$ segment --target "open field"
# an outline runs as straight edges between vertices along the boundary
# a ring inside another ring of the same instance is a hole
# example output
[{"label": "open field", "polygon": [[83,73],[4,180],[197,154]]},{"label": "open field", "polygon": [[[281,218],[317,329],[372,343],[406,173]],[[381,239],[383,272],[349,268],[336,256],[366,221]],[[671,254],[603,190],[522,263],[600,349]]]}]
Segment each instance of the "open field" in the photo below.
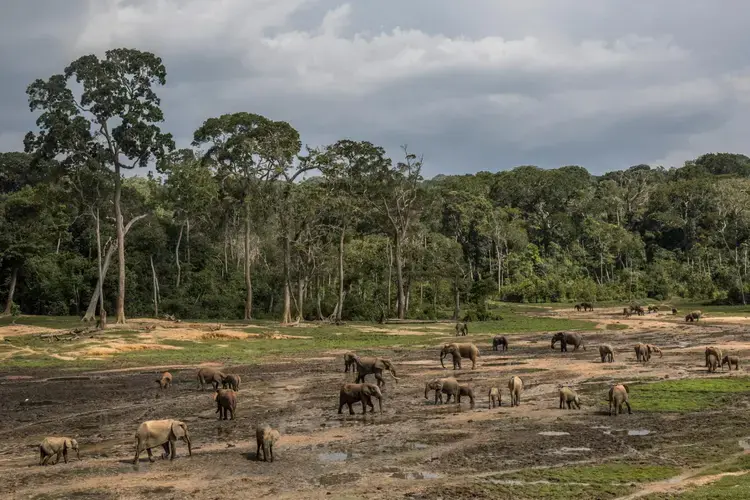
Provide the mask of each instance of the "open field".
[{"label": "open field", "polygon": [[[270,498],[457,498],[580,499],[637,498],[657,499],[746,498],[750,483],[750,381],[741,362],[740,371],[707,373],[703,365],[703,347],[713,344],[740,356],[742,361],[750,358],[750,330],[744,309],[707,311],[706,319],[692,325],[665,313],[623,319],[615,305],[586,313],[544,305],[503,309],[503,322],[470,323],[468,340],[480,346],[481,358],[475,371],[467,359],[458,373],[439,365],[439,345],[454,336],[453,324],[383,325],[370,324],[279,326],[273,323],[226,322],[213,332],[213,323],[137,320],[67,342],[39,338],[39,334],[79,326],[75,318],[0,318],[0,434],[1,498],[219,498],[251,495]],[[383,414],[337,414],[338,387],[354,377],[343,372],[342,354],[348,350],[387,357],[395,363],[399,381],[387,374]],[[143,453],[138,467],[133,466],[133,434],[140,421],[172,417],[187,422],[193,440],[193,457],[188,459],[185,444],[177,442],[178,459],[150,464]],[[198,391],[195,374],[200,365],[215,365],[243,376],[235,421],[218,421],[210,390]],[[423,397],[425,380],[454,374],[460,381],[472,383],[478,395],[476,407],[434,404]],[[81,443],[81,460],[42,468],[38,464],[38,444],[45,435],[70,435]],[[265,420],[282,432],[274,463],[255,462],[254,425]],[[630,384],[633,415],[607,416],[607,390],[612,381]],[[587,349],[564,353],[550,349],[550,331],[581,330]],[[558,410],[557,391],[559,384],[573,385],[584,401],[582,410]],[[642,365],[636,362],[632,346],[639,341],[660,345],[665,354]],[[506,380],[518,374],[527,386],[519,407],[510,408]],[[486,391],[495,384],[503,391],[503,407],[488,410]],[[596,346],[604,342],[615,346],[615,363],[601,363]],[[175,376],[173,388],[161,392],[154,380],[163,368]],[[492,352],[491,337],[503,332],[511,342],[508,352]]]}]

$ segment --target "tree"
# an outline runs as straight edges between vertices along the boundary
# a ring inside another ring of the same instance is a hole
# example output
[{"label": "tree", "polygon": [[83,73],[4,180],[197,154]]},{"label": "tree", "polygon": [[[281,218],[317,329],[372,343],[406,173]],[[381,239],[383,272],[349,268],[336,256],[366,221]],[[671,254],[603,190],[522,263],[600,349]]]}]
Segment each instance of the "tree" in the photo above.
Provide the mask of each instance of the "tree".
[{"label": "tree", "polygon": [[[158,158],[174,147],[171,134],[162,133],[156,124],[164,120],[160,102],[152,87],[166,83],[166,70],[160,58],[153,54],[132,49],[121,48],[106,51],[104,60],[94,55],[83,56],[71,63],[62,74],[54,75],[47,80],[38,79],[27,88],[31,111],[41,110],[41,114],[37,120],[38,134],[29,132],[25,139],[25,150],[46,158],[61,156],[61,164],[67,168],[88,163],[111,169],[114,177],[114,204],[119,270],[117,305],[117,323],[125,323],[125,229],[121,210],[122,170],[146,166],[152,157]],[[75,94],[69,83],[73,77],[82,90],[79,96]]]}]

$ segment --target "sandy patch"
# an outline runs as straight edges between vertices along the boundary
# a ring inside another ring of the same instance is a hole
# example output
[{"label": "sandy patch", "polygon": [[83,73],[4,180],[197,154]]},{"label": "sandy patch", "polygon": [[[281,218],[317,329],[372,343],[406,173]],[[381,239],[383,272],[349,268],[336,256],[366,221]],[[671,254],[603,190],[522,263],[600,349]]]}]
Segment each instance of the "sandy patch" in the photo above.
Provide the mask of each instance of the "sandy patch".
[{"label": "sandy patch", "polygon": [[72,351],[71,354],[76,354],[80,356],[109,356],[120,353],[148,350],[181,350],[181,347],[151,343],[125,343],[109,342],[111,343],[89,346],[77,351]]},{"label": "sandy patch", "polygon": [[47,333],[57,331],[59,330],[45,327],[22,325],[8,325],[6,326],[0,327],[0,339],[1,341],[3,336],[27,335],[32,334]]},{"label": "sandy patch", "polygon": [[58,354],[51,354],[50,357],[57,359],[68,361],[73,361],[77,359],[76,357],[60,355]]}]

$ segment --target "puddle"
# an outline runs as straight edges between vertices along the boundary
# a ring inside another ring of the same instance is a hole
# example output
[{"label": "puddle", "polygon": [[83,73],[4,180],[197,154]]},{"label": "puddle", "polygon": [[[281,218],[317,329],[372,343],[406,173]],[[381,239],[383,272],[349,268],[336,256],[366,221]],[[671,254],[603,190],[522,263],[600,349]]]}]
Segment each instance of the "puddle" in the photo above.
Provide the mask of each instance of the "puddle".
[{"label": "puddle", "polygon": [[569,435],[571,434],[567,432],[557,431],[542,431],[544,432],[540,432],[537,434],[544,436],[560,436]]},{"label": "puddle", "polygon": [[322,453],[318,454],[318,459],[323,462],[342,462],[347,460],[353,458],[354,455],[350,452],[331,452],[327,453]]},{"label": "puddle", "polygon": [[639,430],[628,430],[627,434],[630,436],[643,436],[647,435],[651,433],[651,431],[646,429],[641,429]]},{"label": "puddle", "polygon": [[391,478],[392,477],[400,479],[407,479],[411,480],[416,479],[436,479],[441,477],[439,473],[425,472],[398,472],[391,474]]}]

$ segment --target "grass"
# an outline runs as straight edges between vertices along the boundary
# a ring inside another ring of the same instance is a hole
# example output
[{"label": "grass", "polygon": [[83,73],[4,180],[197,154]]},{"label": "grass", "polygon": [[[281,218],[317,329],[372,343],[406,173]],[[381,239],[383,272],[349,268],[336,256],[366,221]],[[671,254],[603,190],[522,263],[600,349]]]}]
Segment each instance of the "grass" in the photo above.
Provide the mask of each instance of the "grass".
[{"label": "grass", "polygon": [[606,325],[605,329],[608,330],[624,330],[629,328],[627,325],[618,323],[610,323]]},{"label": "grass", "polygon": [[635,490],[632,486],[616,485],[542,484],[521,485],[511,484],[495,484],[488,482],[486,483],[472,483],[460,485],[450,484],[430,492],[426,498],[450,498],[454,500],[483,499],[546,500],[567,500],[573,498],[577,500],[607,500],[616,498],[631,493]]},{"label": "grass", "polygon": [[729,472],[750,471],[750,454],[746,453],[728,462],[719,463],[703,470],[698,476],[705,476]]},{"label": "grass", "polygon": [[643,497],[644,500],[666,500],[670,499],[681,500],[744,500],[750,497],[750,474],[735,476],[726,476],[716,481],[684,492],[672,493],[661,493],[653,494]]},{"label": "grass", "polygon": [[721,406],[740,395],[750,395],[750,377],[734,377],[732,378],[686,379],[643,384],[635,384],[629,387],[631,405],[638,411],[667,412],[692,412]]},{"label": "grass", "polygon": [[537,481],[545,481],[565,483],[570,482],[598,484],[642,483],[663,480],[679,474],[680,470],[675,467],[652,465],[638,465],[622,463],[611,463],[598,465],[554,468],[548,469],[527,469],[512,473],[497,476],[498,479],[508,479],[528,482]]}]

